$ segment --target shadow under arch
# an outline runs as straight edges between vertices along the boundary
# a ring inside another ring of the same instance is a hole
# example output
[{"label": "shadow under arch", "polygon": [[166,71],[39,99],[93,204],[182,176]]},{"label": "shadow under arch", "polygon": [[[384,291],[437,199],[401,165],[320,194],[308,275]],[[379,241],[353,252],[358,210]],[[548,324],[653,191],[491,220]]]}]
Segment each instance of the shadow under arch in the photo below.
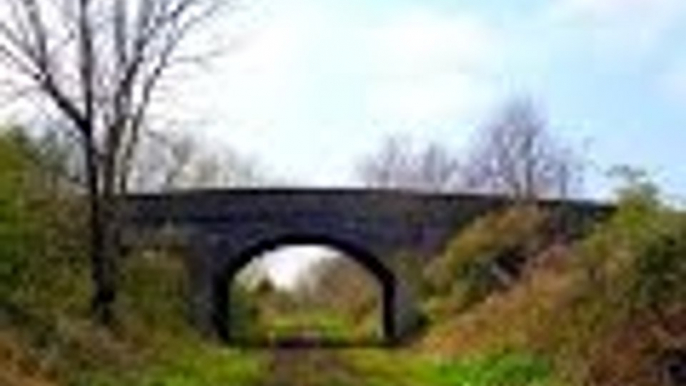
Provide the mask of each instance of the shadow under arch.
[{"label": "shadow under arch", "polygon": [[[265,253],[284,247],[310,246],[314,245],[328,247],[344,253],[346,258],[350,258],[359,264],[375,278],[381,290],[383,344],[392,345],[397,339],[397,329],[395,323],[395,301],[397,279],[394,273],[376,256],[363,247],[334,237],[316,234],[287,234],[274,237],[270,237],[250,244],[244,248],[226,264],[213,284],[213,309],[212,324],[220,339],[228,343],[237,343],[230,329],[231,306],[230,291],[239,272],[252,261]],[[333,342],[336,347],[340,342]],[[328,342],[322,342],[325,346]]]}]

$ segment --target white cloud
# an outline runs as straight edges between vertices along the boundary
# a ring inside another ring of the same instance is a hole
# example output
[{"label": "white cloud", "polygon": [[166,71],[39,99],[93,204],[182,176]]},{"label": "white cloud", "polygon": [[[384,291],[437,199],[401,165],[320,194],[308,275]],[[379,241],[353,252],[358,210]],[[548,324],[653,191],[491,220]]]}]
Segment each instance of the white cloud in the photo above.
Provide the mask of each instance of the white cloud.
[{"label": "white cloud", "polygon": [[[250,154],[272,159],[278,174],[305,175],[316,181],[333,182],[329,167],[348,164],[370,140],[385,131],[416,126],[420,123],[446,123],[472,118],[494,93],[493,69],[498,61],[500,42],[497,32],[481,20],[471,15],[445,15],[422,8],[393,12],[382,17],[363,20],[304,0],[287,0],[299,6],[274,8],[251,9],[240,29],[233,27],[226,35],[244,42],[213,68],[202,81],[195,81],[181,92],[182,110],[201,117],[217,138],[223,137]],[[327,159],[327,163],[312,162],[313,158]],[[316,143],[307,151],[303,151],[304,145]]]},{"label": "white cloud", "polygon": [[574,29],[588,35],[582,40],[589,44],[599,45],[603,48],[613,47],[642,53],[651,48],[686,16],[686,3],[682,0],[558,0],[548,11],[549,20],[556,25]]},{"label": "white cloud", "polygon": [[263,9],[250,10],[240,28],[233,27],[231,19],[227,24],[227,38],[240,42],[237,48],[229,52],[220,60],[212,65],[209,71],[188,84],[181,92],[180,101],[183,105],[182,109],[196,116],[204,116],[206,120],[215,124],[220,123],[233,129],[260,130],[275,124],[275,119],[283,117],[283,112],[288,111],[293,99],[289,97],[297,86],[298,66],[300,61],[307,49],[307,37],[309,32],[303,20],[290,14],[286,15],[274,14]]},{"label": "white cloud", "polygon": [[389,21],[370,30],[367,40],[370,64],[371,86],[367,96],[369,112],[378,120],[389,119],[414,122],[436,121],[463,116],[476,109],[487,100],[493,86],[491,78],[498,58],[500,44],[497,32],[481,20],[470,15],[449,16],[423,9],[415,9],[399,15]]},{"label": "white cloud", "polygon": [[652,13],[657,11],[661,13],[676,6],[681,0],[563,0],[560,5],[570,11],[597,17],[608,17],[625,16],[640,13]]},{"label": "white cloud", "polygon": [[470,116],[485,105],[491,96],[492,92],[490,83],[472,74],[456,73],[450,74],[428,76],[417,79],[398,79],[391,81],[379,82],[372,88],[367,96],[369,113],[377,120],[405,121],[411,125],[421,123],[441,123],[457,117]]},{"label": "white cloud", "polygon": [[423,9],[414,9],[397,16],[386,23],[373,28],[369,32],[368,41],[373,69],[385,75],[415,76],[430,73],[460,70],[465,68],[470,69],[481,66],[494,58],[497,50],[497,39],[495,31],[479,19],[465,15],[457,16],[449,16]]}]

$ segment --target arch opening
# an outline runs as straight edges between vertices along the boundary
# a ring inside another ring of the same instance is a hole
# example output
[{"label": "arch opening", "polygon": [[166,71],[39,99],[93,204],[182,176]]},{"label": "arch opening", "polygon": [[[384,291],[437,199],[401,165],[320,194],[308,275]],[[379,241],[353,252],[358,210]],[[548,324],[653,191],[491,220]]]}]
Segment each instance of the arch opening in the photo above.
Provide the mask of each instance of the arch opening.
[{"label": "arch opening", "polygon": [[[214,283],[214,312],[213,323],[219,336],[229,343],[243,345],[307,345],[330,346],[371,345],[391,343],[395,338],[394,301],[396,282],[395,275],[375,256],[364,249],[339,240],[318,236],[290,235],[261,241],[250,246],[231,258]],[[354,288],[345,288],[352,284],[365,284],[360,290],[371,290],[371,304],[362,302],[359,310],[355,310]],[[279,279],[279,266],[270,266],[270,261],[283,265],[301,258],[310,264],[300,262],[299,272],[281,273]],[[313,258],[315,250],[329,256]],[[268,279],[247,286],[248,282],[256,279]],[[357,324],[363,317],[367,330]],[[363,315],[355,311],[370,311]]]}]

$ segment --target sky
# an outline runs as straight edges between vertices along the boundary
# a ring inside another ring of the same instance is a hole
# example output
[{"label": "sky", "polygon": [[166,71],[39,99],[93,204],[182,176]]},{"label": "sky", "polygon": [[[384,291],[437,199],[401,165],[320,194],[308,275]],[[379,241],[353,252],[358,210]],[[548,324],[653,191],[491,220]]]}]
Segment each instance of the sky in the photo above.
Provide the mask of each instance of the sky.
[{"label": "sky", "polygon": [[602,174],[614,165],[629,164],[644,168],[669,195],[686,196],[686,52],[681,36],[686,36],[686,3],[682,0],[420,0],[246,0],[220,21],[212,36],[213,41],[231,49],[181,88],[178,99],[179,109],[196,118],[193,128],[216,143],[224,143],[260,161],[267,170],[283,180],[306,185],[348,185],[356,183],[355,164],[362,156],[376,149],[383,137],[398,132],[420,141],[435,141],[463,152],[474,131],[508,99],[523,96],[533,99],[548,118],[551,129],[578,148],[590,166],[587,196],[605,197],[612,186]]},{"label": "sky", "polygon": [[[307,246],[284,246],[257,257],[251,261],[251,264],[258,264],[259,269],[263,269],[273,284],[280,288],[287,289],[294,289],[299,282],[299,280],[305,278],[309,269],[321,261],[326,259],[339,258],[347,258],[337,250],[323,246],[315,245]],[[347,259],[352,264],[357,264],[353,259]]]}]

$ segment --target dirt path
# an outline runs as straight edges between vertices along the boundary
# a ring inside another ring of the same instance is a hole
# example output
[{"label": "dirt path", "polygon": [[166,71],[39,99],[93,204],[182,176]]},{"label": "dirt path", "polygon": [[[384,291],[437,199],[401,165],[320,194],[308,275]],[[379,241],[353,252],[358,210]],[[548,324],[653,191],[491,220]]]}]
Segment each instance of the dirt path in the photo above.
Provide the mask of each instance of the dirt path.
[{"label": "dirt path", "polygon": [[295,348],[277,348],[273,352],[266,379],[262,386],[355,386],[361,384],[361,379],[356,376],[340,355],[340,351],[330,348],[299,347]]}]

